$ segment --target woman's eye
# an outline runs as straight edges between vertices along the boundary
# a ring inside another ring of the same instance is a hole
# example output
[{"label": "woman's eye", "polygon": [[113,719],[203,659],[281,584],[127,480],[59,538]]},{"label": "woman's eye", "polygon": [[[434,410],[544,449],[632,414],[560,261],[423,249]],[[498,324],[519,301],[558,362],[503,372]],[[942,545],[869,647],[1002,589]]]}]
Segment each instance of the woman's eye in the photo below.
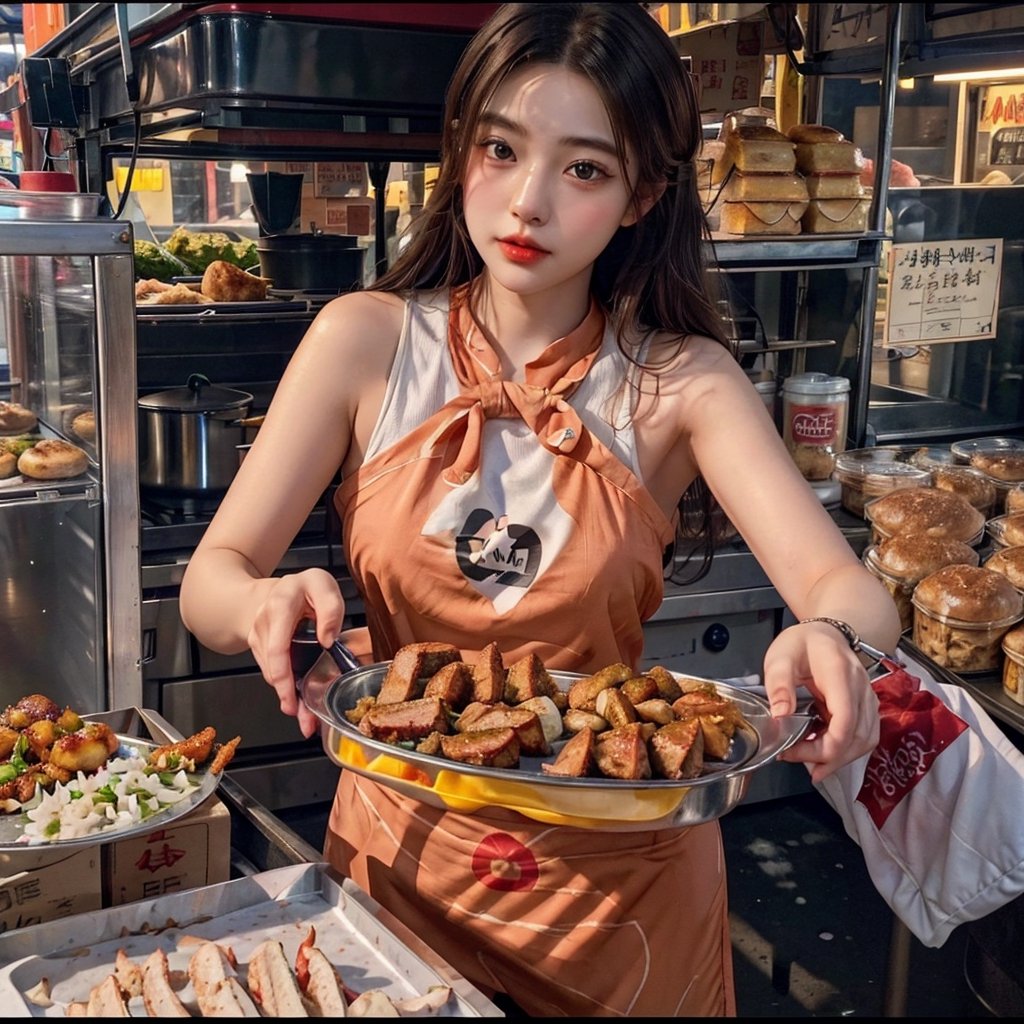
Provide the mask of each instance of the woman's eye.
[{"label": "woman's eye", "polygon": [[605,175],[605,172],[595,164],[587,161],[581,161],[571,165],[570,170],[578,180],[586,182],[596,181],[600,177]]},{"label": "woman's eye", "polygon": [[502,140],[492,138],[483,140],[481,144],[487,152],[488,157],[502,161],[510,160],[514,155],[512,150],[508,143]]}]

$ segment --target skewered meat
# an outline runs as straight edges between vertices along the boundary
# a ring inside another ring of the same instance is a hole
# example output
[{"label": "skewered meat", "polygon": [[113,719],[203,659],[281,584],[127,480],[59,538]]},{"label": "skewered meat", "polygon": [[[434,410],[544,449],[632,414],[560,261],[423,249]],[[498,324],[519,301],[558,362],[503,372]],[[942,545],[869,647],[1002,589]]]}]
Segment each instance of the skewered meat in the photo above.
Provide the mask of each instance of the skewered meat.
[{"label": "skewered meat", "polygon": [[49,759],[51,764],[71,772],[89,772],[101,767],[118,748],[120,742],[107,724],[90,722],[77,731],[57,738],[50,750]]},{"label": "skewered meat", "polygon": [[422,738],[433,732],[449,733],[447,713],[444,705],[438,698],[422,698],[393,704],[378,705],[370,709],[359,722],[358,728],[364,734],[386,742],[397,742]]}]

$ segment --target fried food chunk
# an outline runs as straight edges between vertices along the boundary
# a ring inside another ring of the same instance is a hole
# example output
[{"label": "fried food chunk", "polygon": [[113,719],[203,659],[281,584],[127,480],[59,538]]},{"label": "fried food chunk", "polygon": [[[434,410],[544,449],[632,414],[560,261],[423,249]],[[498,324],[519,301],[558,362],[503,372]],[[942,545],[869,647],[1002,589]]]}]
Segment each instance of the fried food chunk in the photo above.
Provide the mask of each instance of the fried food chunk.
[{"label": "fried food chunk", "polygon": [[226,743],[219,745],[215,754],[209,770],[211,774],[215,775],[220,773],[233,758],[236,750],[240,742],[240,736],[237,736]]},{"label": "fried food chunk", "polygon": [[159,747],[151,753],[148,760],[150,765],[160,770],[178,766],[175,761],[190,761],[196,765],[203,764],[210,757],[216,737],[216,730],[212,727],[208,727],[183,740]]},{"label": "fried food chunk", "polygon": [[267,299],[267,290],[271,283],[270,279],[251,274],[234,264],[224,260],[215,260],[206,267],[202,277],[201,290],[203,294],[216,301],[261,301]]},{"label": "fried food chunk", "polygon": [[16,704],[8,707],[3,716],[4,724],[14,729],[23,729],[35,722],[44,719],[55,721],[60,718],[62,712],[60,707],[48,697],[40,694],[33,694],[20,698]]},{"label": "fried food chunk", "polygon": [[49,761],[53,765],[73,773],[79,771],[89,772],[101,767],[118,748],[120,742],[107,724],[90,722],[77,731],[58,738],[50,749]]}]

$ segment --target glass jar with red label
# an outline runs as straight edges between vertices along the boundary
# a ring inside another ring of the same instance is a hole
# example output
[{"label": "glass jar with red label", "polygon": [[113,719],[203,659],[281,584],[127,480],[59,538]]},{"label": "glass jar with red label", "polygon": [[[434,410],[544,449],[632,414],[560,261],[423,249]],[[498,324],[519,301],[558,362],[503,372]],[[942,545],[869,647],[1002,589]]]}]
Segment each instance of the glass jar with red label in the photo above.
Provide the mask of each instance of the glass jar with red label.
[{"label": "glass jar with red label", "polygon": [[850,382],[847,378],[830,376],[824,373],[811,372],[794,375],[786,379],[783,385],[783,438],[798,467],[805,478],[812,481],[829,480],[834,468],[836,454],[845,451],[849,402]]}]

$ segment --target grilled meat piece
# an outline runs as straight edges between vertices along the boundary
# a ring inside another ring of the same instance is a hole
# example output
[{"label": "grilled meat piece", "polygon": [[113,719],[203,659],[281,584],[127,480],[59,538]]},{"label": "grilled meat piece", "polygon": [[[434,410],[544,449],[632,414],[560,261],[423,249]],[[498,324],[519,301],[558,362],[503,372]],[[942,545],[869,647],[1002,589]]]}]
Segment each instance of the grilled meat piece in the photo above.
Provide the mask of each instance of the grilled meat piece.
[{"label": "grilled meat piece", "polygon": [[445,665],[432,676],[425,686],[423,696],[439,698],[452,709],[458,710],[465,706],[472,698],[473,690],[473,667],[464,661],[455,661]]},{"label": "grilled meat piece", "polygon": [[506,675],[500,650],[495,642],[491,642],[482,650],[473,670],[473,700],[491,704],[501,701],[504,692],[505,676]]},{"label": "grilled meat piece", "polygon": [[141,996],[143,987],[143,973],[141,968],[133,962],[124,949],[120,947],[115,956],[115,976],[121,989],[128,998]]},{"label": "grilled meat piece", "polygon": [[596,697],[595,706],[596,713],[608,721],[613,729],[636,721],[638,716],[632,704],[622,692],[620,688],[613,687],[600,691]]},{"label": "grilled meat piece", "polygon": [[595,733],[587,727],[578,732],[565,744],[552,764],[542,763],[542,771],[547,774],[569,777],[585,777],[592,774],[595,741]]},{"label": "grilled meat piece", "polygon": [[217,749],[209,769],[210,774],[215,775],[220,774],[233,758],[237,748],[240,743],[240,736],[236,736],[224,744],[217,745]]},{"label": "grilled meat piece", "polygon": [[393,704],[412,700],[422,695],[422,680],[429,679],[446,664],[461,660],[461,651],[452,645],[436,642],[406,644],[397,651],[387,670],[385,677],[377,696],[377,704]]},{"label": "grilled meat piece", "polygon": [[444,756],[452,760],[475,765],[499,768],[513,768],[519,765],[520,745],[515,730],[507,727],[476,731],[441,737],[441,745]]},{"label": "grilled meat piece", "polygon": [[315,929],[311,926],[307,936],[299,946],[296,954],[295,971],[300,990],[313,1005],[315,1017],[347,1017],[348,1004],[343,991],[342,979],[333,965],[315,944]]},{"label": "grilled meat piece", "polygon": [[677,720],[659,728],[651,738],[648,745],[648,751],[653,770],[659,776],[676,780],[699,777],[703,768],[704,735],[698,718]]},{"label": "grilled meat piece", "polygon": [[259,1017],[260,1013],[254,1002],[238,981],[235,965],[228,951],[213,941],[207,941],[200,944],[189,960],[188,972],[202,1016],[207,1017],[227,1016],[238,1017],[242,1016]]},{"label": "grilled meat piece", "polygon": [[115,976],[110,974],[90,991],[85,1010],[81,1015],[89,1017],[131,1017],[127,1004],[127,997],[121,989]]},{"label": "grilled meat piece", "polygon": [[552,696],[559,690],[536,653],[529,653],[509,667],[505,681],[503,692],[504,702],[508,704],[517,704],[537,696]]},{"label": "grilled meat piece", "polygon": [[731,741],[736,729],[744,723],[742,713],[735,703],[716,694],[709,696],[707,692],[698,690],[686,693],[673,703],[672,708],[680,718],[695,716],[700,720],[704,735],[704,755],[710,758],[723,759],[727,755]]},{"label": "grilled meat piece", "polygon": [[439,698],[430,697],[390,704],[378,704],[367,711],[358,724],[359,731],[372,738],[391,743],[424,738],[432,732],[450,733],[446,707]]},{"label": "grilled meat piece", "polygon": [[484,730],[508,727],[514,730],[519,741],[521,753],[530,756],[545,756],[551,753],[551,748],[545,736],[542,724],[538,715],[532,710],[500,704],[488,706],[477,703],[470,706],[473,710],[469,722],[465,721],[465,714],[461,716],[456,727],[459,733],[470,733]]},{"label": "grilled meat piece", "polygon": [[662,666],[653,666],[644,674],[654,681],[657,687],[659,696],[670,703],[679,698],[683,691],[673,674]]},{"label": "grilled meat piece", "polygon": [[569,690],[568,701],[570,708],[595,712],[597,695],[604,690],[617,686],[634,675],[634,671],[625,664],[617,663],[601,669],[597,673],[573,683]]},{"label": "grilled meat piece", "polygon": [[59,737],[50,748],[49,761],[53,765],[73,773],[79,771],[89,772],[101,767],[118,748],[119,742],[112,730],[104,723],[87,722],[79,731]]},{"label": "grilled meat piece", "polygon": [[278,940],[266,939],[253,951],[248,966],[247,978],[250,992],[261,1010],[263,1016],[284,1017],[301,1017],[310,1015],[308,1005],[304,999],[285,955],[282,944]]},{"label": "grilled meat piece", "polygon": [[664,725],[676,720],[676,716],[670,704],[665,700],[658,698],[654,698],[635,705],[635,710],[639,720],[647,722],[652,722],[658,725]]},{"label": "grilled meat piece", "polygon": [[619,689],[623,695],[631,704],[636,705],[650,699],[658,698],[659,694],[658,686],[654,679],[646,675],[630,678],[622,683]]},{"label": "grilled meat piece", "polygon": [[601,774],[613,778],[636,780],[652,778],[652,771],[644,731],[644,725],[640,723],[632,723],[595,736],[594,753],[595,762]]}]

